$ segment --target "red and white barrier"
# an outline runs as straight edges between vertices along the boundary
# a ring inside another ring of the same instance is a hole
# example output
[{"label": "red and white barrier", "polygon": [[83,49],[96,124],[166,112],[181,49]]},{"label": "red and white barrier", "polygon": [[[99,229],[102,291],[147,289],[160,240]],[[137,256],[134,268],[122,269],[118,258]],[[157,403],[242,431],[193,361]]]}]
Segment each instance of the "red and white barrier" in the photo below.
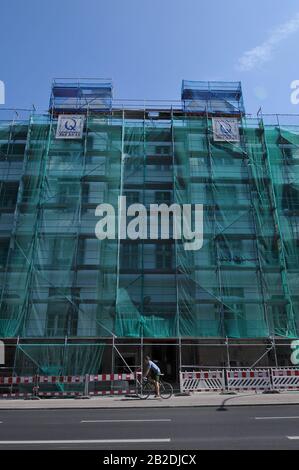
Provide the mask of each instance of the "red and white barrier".
[{"label": "red and white barrier", "polygon": [[255,390],[253,391],[262,390],[268,390],[272,389],[271,382],[270,370],[259,370],[226,370],[227,382],[227,389],[230,391],[244,391]]},{"label": "red and white barrier", "polygon": [[299,390],[299,370],[293,369],[272,369],[272,378],[273,388],[276,390]]},{"label": "red and white barrier", "polygon": [[31,393],[3,393],[5,394],[0,394],[0,398],[24,398],[31,397],[34,395]]},{"label": "red and white barrier", "polygon": [[34,377],[0,377],[0,384],[14,385],[15,384],[29,384],[34,383]]},{"label": "red and white barrier", "polygon": [[58,384],[56,383],[65,384],[71,384],[84,383],[85,381],[85,376],[37,376],[37,378],[36,382],[38,383],[45,384],[45,383],[50,384]]},{"label": "red and white barrier", "polygon": [[223,390],[225,386],[224,381],[224,375],[222,371],[203,371],[199,372],[180,372],[180,390],[182,393],[187,392],[218,391]]},{"label": "red and white barrier", "polygon": [[[89,392],[88,387],[89,383],[124,382],[135,381],[135,376],[132,372],[131,374],[103,374],[79,376],[43,376],[39,375],[27,377],[0,377],[0,385],[8,386],[27,385],[32,385],[32,393],[20,393],[12,389],[10,394],[5,390],[3,394],[0,393],[0,397],[5,398],[12,398],[32,396],[34,395],[42,397],[72,397],[88,395],[93,396],[102,395],[121,395],[135,392],[135,390],[124,389],[116,390],[95,390]],[[78,385],[84,386],[84,391],[67,391],[47,390],[47,385]],[[43,387],[40,391],[40,385]]]},{"label": "red and white barrier", "polygon": [[[84,392],[58,392],[55,391],[51,392],[39,392],[36,394],[40,397],[73,397],[84,396]],[[136,392],[136,390],[106,390],[104,391],[97,391],[91,392],[90,391],[89,396],[105,396],[131,394]],[[25,396],[29,394],[18,394],[20,396],[22,395]],[[8,394],[7,394],[8,397],[13,396]]]},{"label": "red and white barrier", "polygon": [[132,372],[131,374],[110,374],[90,375],[89,378],[89,382],[98,382],[117,381],[133,381],[135,380],[135,376]]},{"label": "red and white barrier", "polygon": [[51,392],[37,392],[37,396],[42,397],[53,397],[51,396],[58,397],[72,397],[81,396],[85,395],[81,392],[58,392],[55,391]]},{"label": "red and white barrier", "polygon": [[90,391],[89,396],[108,396],[121,395],[132,394],[136,393],[136,392],[135,388],[134,390],[122,390],[98,391],[91,392]]},{"label": "red and white barrier", "polygon": [[[135,376],[132,372],[131,374],[105,374],[78,376],[40,376],[40,375],[24,377],[0,377],[0,384],[3,388],[3,393],[0,393],[0,398],[23,398],[35,396],[46,397],[106,396],[111,396],[129,394],[133,394],[137,391],[128,384],[120,383],[114,387],[111,383],[135,381]],[[226,370],[226,377],[224,370],[216,370],[184,372],[180,372],[180,388],[181,392],[217,392],[225,390],[232,391],[299,390],[299,369],[285,368],[275,368],[271,369],[239,369],[241,370],[230,369]],[[88,384],[103,384],[104,390],[89,390]],[[60,391],[54,388],[58,385],[69,385],[72,390]],[[110,385],[104,385],[110,381]],[[76,389],[76,385],[81,386]]]}]

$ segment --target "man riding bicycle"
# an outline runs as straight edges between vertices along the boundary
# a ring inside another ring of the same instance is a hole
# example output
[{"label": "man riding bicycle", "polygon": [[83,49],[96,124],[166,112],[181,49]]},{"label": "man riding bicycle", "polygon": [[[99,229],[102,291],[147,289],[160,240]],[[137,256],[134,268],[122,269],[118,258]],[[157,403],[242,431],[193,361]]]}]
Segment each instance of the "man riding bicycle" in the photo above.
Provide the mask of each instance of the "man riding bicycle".
[{"label": "man riding bicycle", "polygon": [[160,379],[161,371],[159,367],[153,362],[149,356],[145,356],[145,363],[146,371],[144,375],[144,379],[145,377],[146,379],[150,372],[151,378],[151,380],[154,382],[156,394],[156,398],[161,398],[160,395],[160,382],[159,384]]}]

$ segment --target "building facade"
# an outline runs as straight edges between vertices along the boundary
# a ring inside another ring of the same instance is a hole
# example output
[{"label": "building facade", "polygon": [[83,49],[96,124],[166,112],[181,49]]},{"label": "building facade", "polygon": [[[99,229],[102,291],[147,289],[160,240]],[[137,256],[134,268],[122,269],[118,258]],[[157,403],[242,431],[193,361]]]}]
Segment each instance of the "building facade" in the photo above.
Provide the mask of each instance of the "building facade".
[{"label": "building facade", "polygon": [[[6,344],[6,367],[19,374],[45,373],[65,375],[119,371],[140,366],[144,354],[151,354],[174,382],[181,367],[210,367],[290,364],[291,341],[298,338],[299,324],[299,117],[263,116],[252,117],[245,114],[240,83],[204,82],[183,82],[181,101],[176,103],[118,103],[112,99],[112,84],[108,81],[73,82],[58,80],[53,82],[49,112],[44,114],[33,113],[27,118],[0,122],[0,178],[1,182],[0,255],[1,260],[0,337]],[[96,209],[99,204],[111,204],[117,212],[119,196],[126,196],[127,205],[142,203],[147,209],[152,204],[204,204],[203,247],[196,251],[185,251],[184,240],[164,239],[98,239],[94,233],[97,222]],[[59,135],[60,118],[74,119]],[[73,136],[76,118],[82,125],[81,133]]]}]

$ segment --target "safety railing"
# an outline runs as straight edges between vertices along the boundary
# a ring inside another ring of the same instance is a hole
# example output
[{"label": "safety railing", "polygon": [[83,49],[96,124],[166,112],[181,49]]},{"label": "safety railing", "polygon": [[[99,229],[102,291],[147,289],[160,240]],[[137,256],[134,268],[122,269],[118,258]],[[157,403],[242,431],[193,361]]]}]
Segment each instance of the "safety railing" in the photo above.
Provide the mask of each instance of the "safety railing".
[{"label": "safety railing", "polygon": [[180,388],[181,392],[206,391],[220,391],[225,389],[225,383],[223,371],[214,371],[208,370],[210,371],[188,372],[180,372]]},{"label": "safety railing", "polygon": [[[118,374],[106,374],[74,376],[43,376],[39,375],[19,377],[18,376],[0,377],[0,398],[65,397],[84,397],[126,395],[136,395],[137,374],[131,373],[120,373]],[[256,392],[275,391],[299,391],[299,368],[277,368],[233,369],[224,368],[220,370],[206,370],[180,371],[180,393],[199,392],[233,392],[252,391]]]},{"label": "safety railing", "polygon": [[286,391],[299,390],[299,369],[291,368],[271,368],[241,369],[233,369],[223,368],[222,370],[180,371],[180,389],[181,393],[192,392],[200,392],[204,391],[211,392],[219,391],[234,392],[253,391],[257,392],[276,391]]},{"label": "safety railing", "polygon": [[[106,374],[94,375],[86,376],[86,395],[90,396],[105,395],[123,395],[133,393],[135,392],[135,385],[130,387],[130,383],[134,381],[135,383],[135,376],[132,372],[131,374]],[[106,386],[110,383],[109,387]]]},{"label": "safety railing", "polygon": [[[38,375],[27,377],[0,377],[0,398],[51,397],[90,397],[100,395],[120,395],[132,393],[136,392],[135,379],[135,374],[109,374],[91,375],[87,374],[83,376],[44,376]],[[135,385],[131,385],[133,381]]]},{"label": "safety railing", "polygon": [[226,385],[228,391],[264,391],[272,389],[271,380],[271,369],[258,369],[252,370],[249,369],[245,370],[226,370]]},{"label": "safety railing", "polygon": [[272,372],[272,377],[273,385],[274,389],[279,390],[299,390],[299,370],[297,369],[287,369],[281,368],[279,369],[273,369]]}]

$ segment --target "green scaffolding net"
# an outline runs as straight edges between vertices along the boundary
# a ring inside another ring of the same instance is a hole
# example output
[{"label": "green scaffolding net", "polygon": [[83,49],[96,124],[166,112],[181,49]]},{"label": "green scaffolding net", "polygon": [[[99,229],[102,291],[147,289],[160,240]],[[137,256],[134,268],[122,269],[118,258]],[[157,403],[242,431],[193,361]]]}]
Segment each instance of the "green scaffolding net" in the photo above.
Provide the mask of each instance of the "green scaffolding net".
[{"label": "green scaffolding net", "polygon": [[15,374],[57,376],[71,376],[82,375],[82,370],[86,374],[97,374],[101,368],[103,353],[106,346],[97,344],[81,344],[79,348],[77,344],[25,344],[17,346],[16,355],[16,365]]},{"label": "green scaffolding net", "polygon": [[[85,116],[85,128],[82,140],[61,140],[55,138],[57,119],[49,116],[33,116],[28,124],[2,123],[0,129],[1,201],[6,210],[1,212],[1,268],[0,337],[7,338],[21,337],[33,341],[27,352],[41,368],[71,370],[61,362],[62,349],[56,346],[52,357],[47,348],[35,349],[33,343],[44,337],[52,341],[61,338],[152,338],[268,338],[274,336],[298,338],[299,288],[299,127],[264,124],[262,119],[244,119],[240,121],[240,142],[216,142],[213,137],[212,119],[207,116],[172,116],[167,119],[140,119],[102,114]],[[119,196],[125,196],[127,205],[141,204],[148,210],[151,204],[204,204],[203,247],[197,251],[185,251],[184,240],[162,239],[99,239],[94,235],[98,218],[94,212],[100,203],[111,204],[115,211],[117,233]],[[74,370],[88,369],[90,351],[74,360]]]}]

